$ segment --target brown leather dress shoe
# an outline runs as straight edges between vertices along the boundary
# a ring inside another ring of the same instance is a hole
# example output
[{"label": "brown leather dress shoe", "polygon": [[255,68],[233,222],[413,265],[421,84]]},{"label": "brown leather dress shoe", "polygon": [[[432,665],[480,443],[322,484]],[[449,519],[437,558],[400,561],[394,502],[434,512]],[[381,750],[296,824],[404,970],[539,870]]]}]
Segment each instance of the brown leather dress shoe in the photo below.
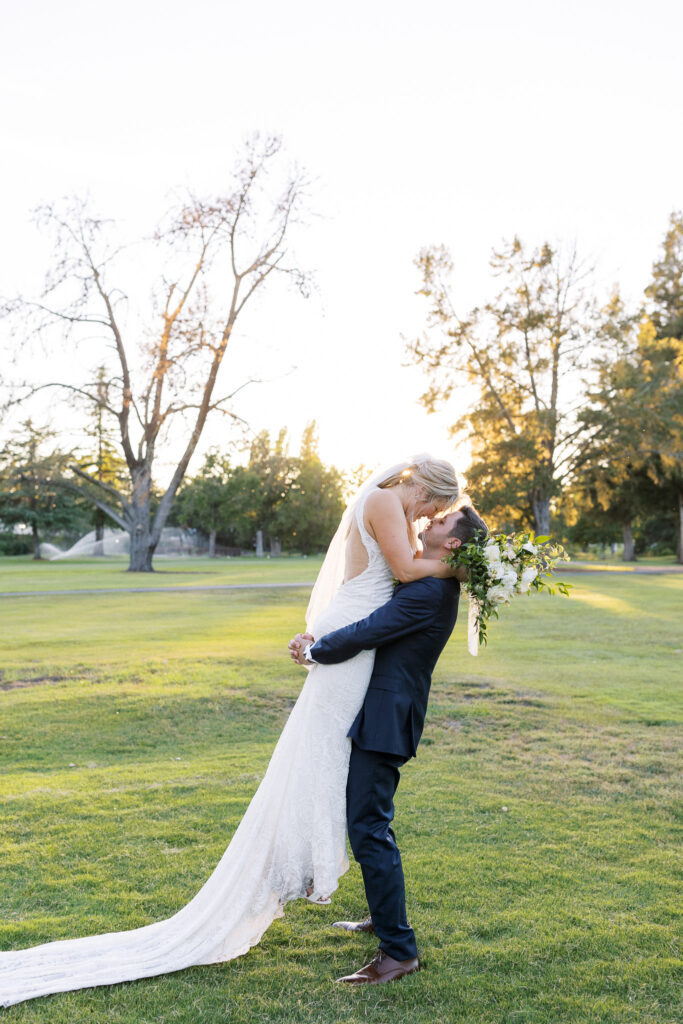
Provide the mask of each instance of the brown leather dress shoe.
[{"label": "brown leather dress shoe", "polygon": [[415,958],[403,961],[399,961],[392,958],[380,948],[375,956],[368,964],[353,974],[336,979],[337,983],[358,984],[373,984],[389,982],[420,970],[419,958]]},{"label": "brown leather dress shoe", "polygon": [[370,933],[374,934],[374,928],[371,917],[367,917],[364,921],[360,922],[337,921],[333,923],[333,927],[337,927],[350,932],[365,933]]}]

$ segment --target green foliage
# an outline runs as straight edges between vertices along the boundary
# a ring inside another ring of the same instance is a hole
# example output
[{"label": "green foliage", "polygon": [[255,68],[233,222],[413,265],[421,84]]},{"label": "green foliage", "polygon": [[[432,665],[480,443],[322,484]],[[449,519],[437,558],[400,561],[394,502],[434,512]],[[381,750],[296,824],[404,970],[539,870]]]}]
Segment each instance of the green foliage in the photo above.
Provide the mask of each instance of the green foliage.
[{"label": "green foliage", "polygon": [[0,464],[0,521],[5,527],[19,525],[28,528],[31,534],[34,557],[39,558],[40,543],[48,538],[75,537],[88,526],[88,507],[63,486],[69,455],[56,449],[45,451],[54,441],[54,432],[45,428],[37,428],[29,418],[9,440],[5,446]]},{"label": "green foliage", "polygon": [[432,387],[421,397],[428,410],[449,399],[458,384],[473,383],[477,390],[477,400],[467,414],[473,459],[468,475],[477,505],[483,513],[518,527],[531,522],[543,533],[549,529],[550,502],[558,493],[574,454],[575,440],[568,408],[572,403],[571,376],[579,370],[591,340],[594,305],[584,286],[585,272],[573,252],[566,256],[546,243],[528,252],[518,238],[491,255],[493,275],[502,280],[501,289],[491,301],[459,318],[449,294],[448,281],[452,268],[450,257],[443,248],[424,250],[416,261],[423,278],[421,293],[429,300],[428,335],[410,347],[414,359],[425,368]]},{"label": "green foliage", "polygon": [[299,457],[289,455],[286,429],[273,442],[264,430],[251,443],[247,467],[234,466],[216,451],[209,453],[199,474],[185,484],[179,493],[173,515],[175,522],[210,533],[214,530],[221,542],[243,548],[253,548],[257,529],[263,530],[265,542],[274,547],[280,543],[285,550],[309,554],[325,549],[333,534],[343,510],[343,477],[335,468],[324,466],[318,453],[315,423],[310,423],[304,432]]},{"label": "green foliage", "polygon": [[651,317],[659,337],[683,339],[683,214],[674,211],[670,216],[669,227],[664,238],[661,257],[654,263],[652,271],[652,280],[645,292],[651,304]]},{"label": "green foliage", "polygon": [[667,515],[670,523],[670,544],[675,545],[677,537],[677,518],[683,503],[683,341],[673,337],[658,337],[654,320],[645,315],[637,325],[623,314],[616,295],[610,309],[623,315],[613,317],[612,347],[598,362],[596,382],[578,419],[585,439],[572,484],[577,506],[583,505],[583,517],[596,505],[631,535],[634,522],[646,520],[654,513]]},{"label": "green foliage", "polygon": [[257,528],[263,530],[265,542],[275,549],[280,540],[280,528],[279,515],[296,472],[295,460],[289,455],[286,428],[282,428],[276,438],[272,443],[268,431],[263,431],[255,438],[250,447],[248,468],[258,478],[260,497]]},{"label": "green foliage", "polygon": [[503,286],[491,301],[460,318],[450,295],[451,258],[443,246],[422,250],[416,262],[422,276],[421,292],[429,301],[426,336],[409,347],[414,360],[426,371],[430,386],[421,399],[429,411],[450,400],[460,384],[474,384],[478,397],[453,431],[461,431],[464,419],[472,447],[472,463],[466,475],[478,508],[497,528],[550,530],[550,511],[558,512],[576,539],[624,540],[626,558],[648,544],[642,533],[650,522],[671,524],[657,542],[676,547],[683,562],[683,231],[683,215],[673,213],[646,292],[647,308],[627,311],[617,291],[600,311],[589,291],[586,274],[572,253],[564,260],[548,243],[529,253],[518,239],[494,254],[490,264]]},{"label": "green foliage", "polygon": [[33,539],[25,534],[7,533],[0,533],[0,556],[14,556],[27,554],[33,550]]},{"label": "green foliage", "polygon": [[[85,498],[93,502],[93,521],[97,539],[101,539],[108,519],[106,512],[95,503],[106,494],[104,488],[111,488],[121,496],[129,497],[130,483],[127,463],[120,453],[120,443],[110,410],[112,383],[109,379],[106,368],[102,365],[97,371],[94,387],[94,401],[87,400],[87,418],[84,433],[88,440],[89,451],[74,460],[73,464],[80,473],[78,480],[81,492]],[[108,489],[106,495],[109,500],[113,492]]]},{"label": "green foliage", "polygon": [[299,456],[294,463],[294,470],[284,497],[277,511],[275,527],[286,549],[299,551],[307,555],[325,549],[329,543],[339,523],[344,507],[342,496],[343,476],[333,467],[325,467],[319,456],[315,423],[310,423],[304,432]]},{"label": "green foliage", "polygon": [[183,485],[175,500],[171,521],[185,527],[198,529],[208,534],[217,534],[226,545],[239,548],[252,546],[261,507],[261,482],[257,474],[245,467],[232,465],[228,457],[223,456],[216,450],[212,450],[207,455],[198,475]]}]

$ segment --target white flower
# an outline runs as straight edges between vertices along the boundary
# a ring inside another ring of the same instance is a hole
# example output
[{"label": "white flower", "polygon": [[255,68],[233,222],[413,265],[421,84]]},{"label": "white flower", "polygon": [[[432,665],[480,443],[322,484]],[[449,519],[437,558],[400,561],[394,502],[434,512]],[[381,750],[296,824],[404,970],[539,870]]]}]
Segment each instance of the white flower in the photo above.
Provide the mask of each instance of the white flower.
[{"label": "white flower", "polygon": [[526,551],[532,554],[537,554],[537,548],[530,542],[525,542],[522,546],[521,550]]},{"label": "white flower", "polygon": [[515,559],[517,554],[514,548],[511,544],[508,544],[505,552],[507,559],[512,563]]},{"label": "white flower", "polygon": [[484,556],[489,563],[490,564],[500,562],[500,550],[497,544],[493,543],[485,546],[483,550]]},{"label": "white flower", "polygon": [[531,584],[538,574],[537,570],[531,566],[523,570],[519,586],[520,593],[527,593]]},{"label": "white flower", "polygon": [[508,587],[510,589],[514,588],[517,582],[517,574],[515,570],[511,568],[506,568],[501,578],[501,585]]},{"label": "white flower", "polygon": [[488,599],[494,604],[508,604],[510,601],[512,596],[512,592],[509,587],[499,584],[500,585],[495,585],[488,590],[487,595]]}]

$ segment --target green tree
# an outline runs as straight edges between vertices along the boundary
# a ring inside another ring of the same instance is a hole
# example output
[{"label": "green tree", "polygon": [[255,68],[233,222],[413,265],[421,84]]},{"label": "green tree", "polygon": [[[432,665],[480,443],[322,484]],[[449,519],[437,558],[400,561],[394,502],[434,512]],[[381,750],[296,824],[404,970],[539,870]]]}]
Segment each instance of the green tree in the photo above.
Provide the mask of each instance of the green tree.
[{"label": "green tree", "polygon": [[648,320],[641,332],[641,369],[643,376],[641,388],[646,397],[642,429],[644,446],[654,456],[653,475],[673,493],[676,509],[676,528],[678,560],[683,564],[683,213],[675,212],[670,215],[669,226],[664,238],[661,256],[653,265],[652,280],[645,293],[649,301]]},{"label": "green tree", "polygon": [[622,561],[636,560],[636,542],[640,525],[661,503],[661,492],[644,467],[636,468],[629,462],[616,459],[612,462],[605,455],[606,445],[593,461],[582,467],[568,487],[562,505],[570,510],[567,537],[573,543],[614,543],[621,540],[623,546]]},{"label": "green tree", "polygon": [[649,314],[658,338],[683,338],[683,213],[674,211],[670,216],[669,226],[664,238],[661,256],[652,266],[652,280],[645,293],[650,303]]},{"label": "green tree", "polygon": [[343,477],[336,468],[324,466],[319,455],[316,422],[310,422],[304,431],[299,456],[293,463],[292,476],[276,514],[276,528],[284,546],[310,555],[327,547],[339,522],[344,507],[343,494]]},{"label": "green tree", "polygon": [[625,314],[619,298],[614,296],[606,320],[613,343],[599,362],[596,381],[579,416],[583,436],[581,455],[577,461],[572,485],[574,493],[594,494],[601,508],[621,525],[625,560],[635,558],[635,521],[653,513],[668,515],[671,522],[673,543],[677,544],[680,558],[683,515],[682,431],[683,407],[683,342],[673,337],[658,337],[656,325],[648,315],[639,319]]},{"label": "green tree", "polygon": [[676,516],[676,544],[679,562],[683,563],[683,340],[673,336],[659,337],[654,323],[648,317],[641,326],[633,384],[621,397],[622,402],[631,401],[636,417],[632,437],[633,458],[646,465],[651,476],[671,497],[671,504]]},{"label": "green tree", "polygon": [[310,423],[304,432],[299,455],[295,458],[289,454],[286,428],[273,441],[265,430],[254,438],[250,446],[248,466],[233,466],[228,458],[215,451],[209,453],[199,473],[182,487],[174,506],[173,520],[180,525],[198,528],[209,534],[211,554],[217,540],[241,548],[253,547],[257,532],[261,529],[272,554],[278,554],[282,548],[308,554],[325,548],[334,533],[343,509],[343,476],[333,467],[326,467],[320,460],[315,422]]},{"label": "green tree", "polygon": [[622,539],[624,561],[635,560],[634,522],[640,511],[643,482],[642,460],[632,461],[633,410],[621,400],[626,390],[632,383],[637,342],[638,314],[629,314],[617,289],[604,309],[600,334],[601,350],[594,363],[594,381],[586,396],[586,401],[578,416],[582,442],[564,502],[572,528],[569,536],[588,535],[591,526],[603,535],[610,532],[612,540]]},{"label": "green tree", "polygon": [[76,459],[74,465],[84,474],[79,479],[78,492],[92,501],[96,543],[95,555],[103,555],[104,528],[109,518],[97,501],[104,486],[108,486],[118,493],[127,494],[127,464],[118,451],[115,431],[111,416],[107,411],[111,404],[110,393],[112,386],[108,380],[106,368],[102,365],[97,371],[93,389],[98,401],[86,405],[87,420],[84,432],[91,446],[89,453]]},{"label": "green tree", "polygon": [[34,559],[41,559],[40,546],[46,537],[64,533],[70,537],[81,532],[88,521],[88,510],[86,505],[62,486],[62,478],[71,455],[52,448],[47,450],[54,440],[54,432],[46,428],[39,428],[29,418],[5,445],[0,466],[0,522],[6,527],[19,525],[28,527],[31,533]]},{"label": "green tree", "polygon": [[289,454],[287,432],[286,428],[282,428],[273,443],[267,430],[260,432],[250,445],[248,468],[258,479],[260,487],[259,519],[257,528],[263,531],[265,541],[269,546],[272,554],[278,554],[281,548],[282,536],[281,508],[297,472],[295,462]]},{"label": "green tree", "polygon": [[[469,384],[478,394],[466,418],[474,458],[468,474],[480,510],[514,526],[533,521],[539,534],[549,533],[551,501],[557,496],[575,458],[577,443],[575,416],[576,389],[594,334],[595,308],[586,288],[587,272],[574,251],[565,256],[547,243],[529,252],[518,238],[492,254],[491,267],[502,286],[491,301],[460,318],[450,295],[451,257],[443,246],[423,250],[415,261],[423,277],[420,292],[429,302],[426,335],[408,347],[413,359],[426,372],[430,386],[420,400],[429,411],[449,401],[458,387]],[[461,420],[452,430],[457,433],[464,426]]]},{"label": "green tree", "polygon": [[199,529],[209,535],[209,556],[214,558],[216,551],[216,541],[219,536],[233,547],[246,547],[251,546],[258,522],[261,500],[260,481],[258,476],[245,467],[231,465],[230,460],[214,449],[207,453],[205,460],[197,476],[185,483],[179,492],[173,510],[173,522],[182,526]]}]

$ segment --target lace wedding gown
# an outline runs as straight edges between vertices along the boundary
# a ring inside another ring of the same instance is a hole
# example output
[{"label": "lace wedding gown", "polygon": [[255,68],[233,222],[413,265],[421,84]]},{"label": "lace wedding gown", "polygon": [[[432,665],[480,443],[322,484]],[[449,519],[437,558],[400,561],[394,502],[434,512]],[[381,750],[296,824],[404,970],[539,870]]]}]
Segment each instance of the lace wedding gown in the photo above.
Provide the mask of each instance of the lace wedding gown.
[{"label": "lace wedding gown", "polygon": [[[7,1006],[41,995],[132,980],[180,970],[189,966],[226,961],[248,952],[290,900],[308,895],[310,900],[326,900],[337,887],[339,878],[348,868],[345,825],[345,794],[350,748],[346,734],[363,702],[372,669],[375,652],[369,651],[339,665],[313,666],[279,739],[263,779],[225,853],[208,881],[188,904],[169,919],[134,930],[54,942],[27,949],[0,953],[0,1005]],[[364,617],[391,598],[392,573],[362,520],[367,491],[352,510],[370,561],[365,571],[339,588],[334,599],[310,627],[317,637]]]}]

